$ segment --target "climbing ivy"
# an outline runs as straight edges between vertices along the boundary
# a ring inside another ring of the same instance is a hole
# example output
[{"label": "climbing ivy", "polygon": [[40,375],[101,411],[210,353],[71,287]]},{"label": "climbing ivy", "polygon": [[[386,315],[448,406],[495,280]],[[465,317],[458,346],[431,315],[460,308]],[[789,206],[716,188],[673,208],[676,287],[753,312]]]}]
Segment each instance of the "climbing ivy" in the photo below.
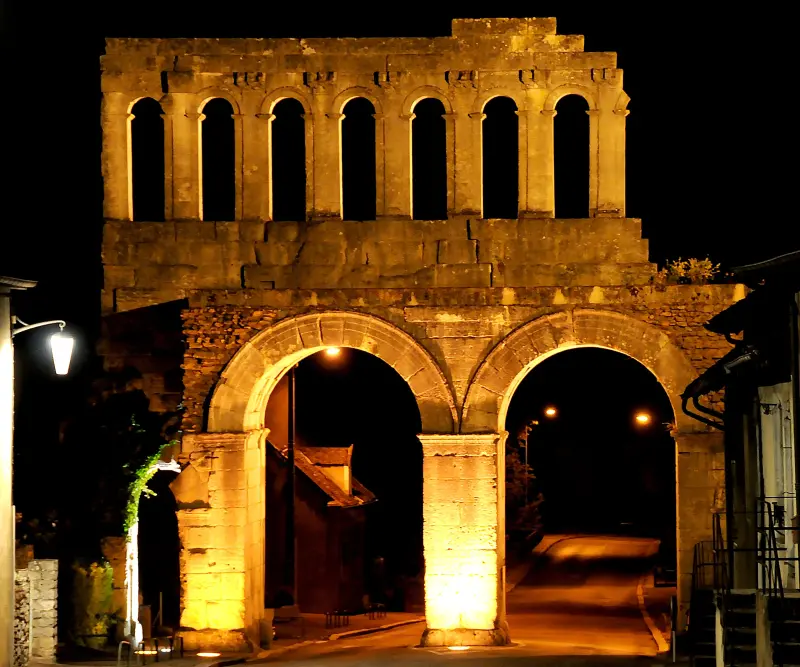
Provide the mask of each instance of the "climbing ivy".
[{"label": "climbing ivy", "polygon": [[[155,492],[146,486],[158,470],[157,464],[166,448],[176,444],[175,439],[161,444],[156,451],[147,457],[133,472],[133,478],[128,487],[128,498],[123,515],[123,532],[129,540],[129,532],[138,520],[139,505],[142,495],[148,496],[154,496]],[[134,417],[131,420],[131,429],[140,434],[144,430]],[[130,464],[125,464],[124,468],[130,468]]]}]

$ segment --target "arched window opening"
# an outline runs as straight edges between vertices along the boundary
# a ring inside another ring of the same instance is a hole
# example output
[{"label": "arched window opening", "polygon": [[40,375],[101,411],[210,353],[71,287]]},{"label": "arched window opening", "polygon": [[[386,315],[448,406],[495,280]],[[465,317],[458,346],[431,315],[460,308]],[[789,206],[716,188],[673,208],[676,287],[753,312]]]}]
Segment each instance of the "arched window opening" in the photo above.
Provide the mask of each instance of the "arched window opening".
[{"label": "arched window opening", "polygon": [[362,98],[354,98],[346,104],[343,110],[344,117],[341,124],[342,216],[348,220],[374,220],[376,216],[376,155],[374,107],[369,100]]},{"label": "arched window opening", "polygon": [[132,107],[131,134],[131,163],[132,205],[133,221],[163,221],[165,216],[164,124],[162,116],[163,110],[157,101],[151,98],[142,98]]},{"label": "arched window opening", "polygon": [[564,97],[558,101],[556,108],[557,113],[554,119],[554,165],[555,187],[555,215],[559,218],[589,218],[589,145],[590,147],[588,104],[582,96],[572,94]]},{"label": "arched window opening", "polygon": [[233,109],[230,103],[225,99],[217,98],[208,102],[203,108],[202,135],[202,220],[231,221],[235,219],[235,149]]},{"label": "arched window opening", "polygon": [[498,97],[489,101],[484,108],[485,117],[482,126],[483,218],[517,218],[519,202],[518,152],[518,121],[516,102],[507,97]]},{"label": "arched window opening", "polygon": [[[422,448],[417,436],[422,427],[415,395],[401,376],[383,360],[359,349],[341,348],[335,357],[320,351],[300,361],[296,368],[293,404],[289,404],[288,379],[285,375],[272,390],[265,412],[265,425],[270,429],[266,463],[266,500],[272,519],[267,522],[265,596],[268,607],[284,601],[296,582],[296,601],[312,614],[337,609],[362,608],[365,592],[372,603],[382,603],[391,611],[409,611],[423,606],[422,489]],[[295,416],[295,531],[287,535],[289,494],[286,458],[280,454],[288,445],[288,414]],[[289,539],[295,542],[296,571],[291,571]]]},{"label": "arched window opening", "polygon": [[443,115],[446,111],[441,101],[432,97],[419,101],[413,108],[414,117],[412,121],[412,158],[413,218],[422,220],[447,219],[447,166],[446,143],[446,125]]},{"label": "arched window opening", "polygon": [[301,221],[306,219],[306,169],[304,108],[297,99],[286,98],[276,104],[273,111],[275,117],[271,126],[272,152],[272,219],[278,221]]}]

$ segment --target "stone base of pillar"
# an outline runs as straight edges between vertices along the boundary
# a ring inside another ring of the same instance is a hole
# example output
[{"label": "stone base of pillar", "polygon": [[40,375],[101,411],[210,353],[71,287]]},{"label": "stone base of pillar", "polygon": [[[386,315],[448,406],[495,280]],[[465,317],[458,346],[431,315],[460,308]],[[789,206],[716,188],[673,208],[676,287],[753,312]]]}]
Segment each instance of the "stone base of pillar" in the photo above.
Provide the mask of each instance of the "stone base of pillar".
[{"label": "stone base of pillar", "polygon": [[519,216],[520,219],[551,219],[555,218],[554,211],[550,210],[527,210],[523,211],[520,211]]},{"label": "stone base of pillar", "polygon": [[427,628],[423,633],[420,644],[424,647],[469,646],[503,646],[511,643],[507,624],[503,623],[502,625],[491,630],[459,628],[446,630]]},{"label": "stone base of pillar", "polygon": [[258,647],[254,647],[253,643],[247,638],[244,630],[222,630],[206,629],[204,630],[180,630],[177,634],[183,638],[184,650],[194,652],[211,651],[244,653],[242,652],[251,652]]}]

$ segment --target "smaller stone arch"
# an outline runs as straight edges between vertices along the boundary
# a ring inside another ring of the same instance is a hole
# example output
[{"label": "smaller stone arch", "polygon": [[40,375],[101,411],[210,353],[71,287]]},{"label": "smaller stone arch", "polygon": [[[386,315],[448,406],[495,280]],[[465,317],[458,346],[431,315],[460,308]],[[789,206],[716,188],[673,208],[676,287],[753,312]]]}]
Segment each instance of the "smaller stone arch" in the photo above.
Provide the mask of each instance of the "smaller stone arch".
[{"label": "smaller stone arch", "polygon": [[276,89],[267,94],[260,104],[258,114],[272,114],[276,104],[284,99],[289,98],[297,100],[303,107],[306,118],[310,118],[312,112],[312,108],[310,102],[304,95],[294,88],[286,86]]},{"label": "smaller stone arch", "polygon": [[620,352],[638,361],[655,375],[667,393],[674,412],[678,429],[688,432],[697,430],[696,422],[684,414],[681,407],[681,392],[697,376],[697,372],[683,352],[676,346],[665,332],[654,326],[618,312],[587,309],[577,309],[544,316],[520,326],[494,347],[476,371],[467,391],[462,412],[461,431],[465,433],[496,432],[502,430],[508,406],[515,390],[532,367],[549,356],[568,348],[580,346],[602,347]]},{"label": "smaller stone arch", "polygon": [[629,113],[627,108],[629,103],[630,103],[631,99],[623,90],[620,94],[614,107],[614,113],[624,113],[626,116],[628,112]]},{"label": "smaller stone arch", "polygon": [[570,95],[577,95],[584,98],[588,105],[590,110],[596,110],[598,107],[594,94],[588,87],[576,85],[564,84],[566,85],[559,86],[552,90],[545,101],[543,111],[555,111],[558,101],[564,97]]},{"label": "smaller stone arch", "polygon": [[439,100],[444,106],[446,114],[453,113],[452,101],[446,96],[442,90],[435,86],[429,85],[423,85],[408,94],[402,104],[402,116],[408,116],[413,113],[413,109],[417,103],[426,98],[431,98]]},{"label": "smaller stone arch", "polygon": [[203,109],[207,103],[213,99],[218,98],[223,99],[229,102],[233,110],[234,115],[238,115],[241,113],[239,104],[233,95],[225,89],[216,87],[209,87],[196,92],[196,103],[197,113],[202,113]]},{"label": "smaller stone arch", "polygon": [[360,86],[356,86],[347,89],[339,93],[334,99],[331,104],[330,110],[330,114],[342,114],[345,106],[348,102],[357,97],[363,97],[371,102],[375,110],[375,114],[383,114],[383,106],[381,100],[372,93],[368,88]]},{"label": "smaller stone arch", "polygon": [[141,95],[139,96],[130,98],[130,100],[127,106],[127,113],[132,114],[134,108],[137,103],[144,99],[148,98],[153,100],[161,106],[163,111],[162,98],[155,95]]},{"label": "smaller stone arch", "polygon": [[348,311],[327,311],[283,319],[244,344],[224,370],[211,398],[207,428],[208,432],[245,432],[263,428],[267,402],[274,387],[289,368],[305,357],[327,347],[349,347],[369,352],[389,364],[408,384],[417,399],[424,433],[454,433],[457,415],[452,393],[440,368],[430,354],[411,336],[388,322],[377,317]]},{"label": "smaller stone arch", "polygon": [[513,90],[509,88],[496,87],[485,91],[476,98],[472,113],[483,114],[486,104],[497,97],[507,97],[514,101],[518,111],[525,111],[525,101],[524,94],[520,91]]}]

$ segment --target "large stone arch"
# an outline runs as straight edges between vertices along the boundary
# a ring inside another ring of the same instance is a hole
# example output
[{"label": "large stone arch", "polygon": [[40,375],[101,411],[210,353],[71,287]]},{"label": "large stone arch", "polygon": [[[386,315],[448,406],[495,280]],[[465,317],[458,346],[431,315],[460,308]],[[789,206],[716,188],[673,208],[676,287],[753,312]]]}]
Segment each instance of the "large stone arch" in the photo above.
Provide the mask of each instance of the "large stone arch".
[{"label": "large stone arch", "polygon": [[[619,312],[590,309],[574,309],[544,316],[520,326],[494,347],[479,366],[469,385],[463,406],[460,430],[462,434],[498,433],[498,469],[503,470],[505,418],[511,398],[522,380],[534,366],[550,356],[567,349],[584,346],[600,347],[620,352],[638,361],[655,375],[667,394],[673,408],[675,423],[672,432],[677,448],[676,465],[678,600],[682,610],[687,610],[690,596],[693,548],[698,542],[712,538],[712,512],[721,510],[724,493],[724,457],[721,434],[709,430],[683,413],[679,394],[699,374],[687,356],[662,329]],[[504,532],[504,494],[498,493],[498,533]],[[504,554],[499,543],[499,561],[504,563]],[[680,613],[679,624],[683,628],[685,617]]]},{"label": "large stone arch", "polygon": [[664,331],[626,315],[617,312],[588,309],[578,309],[545,316],[524,324],[511,333],[492,350],[478,368],[467,391],[462,412],[461,433],[483,433],[503,430],[508,404],[514,391],[531,368],[548,356],[567,348],[579,346],[596,346],[618,351],[637,360],[656,376],[669,396],[679,430],[696,430],[696,423],[682,412],[680,394],[698,374],[684,353],[675,345]]},{"label": "large stone arch", "polygon": [[416,398],[420,413],[424,433],[453,433],[457,422],[457,413],[452,393],[441,370],[429,353],[407,333],[377,317],[354,312],[327,311],[284,319],[244,344],[225,369],[213,393],[209,407],[207,431],[212,432],[247,432],[263,428],[265,410],[271,391],[286,371],[304,357],[327,347],[349,347],[369,352],[392,366],[409,385]]}]

